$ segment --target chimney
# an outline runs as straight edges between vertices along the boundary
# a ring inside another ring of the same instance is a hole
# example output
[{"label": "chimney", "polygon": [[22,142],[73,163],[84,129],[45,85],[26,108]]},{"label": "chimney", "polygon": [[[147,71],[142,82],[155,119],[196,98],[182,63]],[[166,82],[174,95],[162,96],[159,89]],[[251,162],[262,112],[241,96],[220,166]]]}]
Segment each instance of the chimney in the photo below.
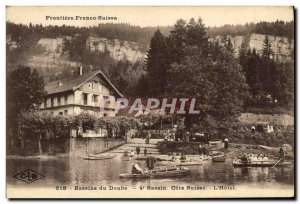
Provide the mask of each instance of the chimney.
[{"label": "chimney", "polygon": [[79,66],[78,69],[78,74],[79,76],[83,74],[83,70],[82,66]]}]

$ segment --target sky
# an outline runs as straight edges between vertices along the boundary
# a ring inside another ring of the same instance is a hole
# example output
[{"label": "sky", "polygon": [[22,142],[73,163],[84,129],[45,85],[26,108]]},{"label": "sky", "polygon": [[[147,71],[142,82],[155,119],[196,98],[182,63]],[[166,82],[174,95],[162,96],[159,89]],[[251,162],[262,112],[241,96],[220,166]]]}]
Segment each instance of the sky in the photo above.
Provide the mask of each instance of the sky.
[{"label": "sky", "polygon": [[[55,25],[59,25],[90,26],[97,25],[100,23],[128,23],[132,25],[137,25],[142,27],[153,26],[161,26],[174,25],[176,21],[180,18],[187,20],[191,18],[202,18],[205,25],[210,27],[219,26],[226,24],[232,24],[232,25],[249,23],[251,22],[256,23],[262,21],[272,22],[277,20],[290,21],[294,19],[293,8],[291,7],[207,7],[127,7],[47,7],[13,7],[15,6],[6,8],[6,20],[15,23],[29,24],[31,22],[32,24]],[[72,20],[50,20],[50,17],[73,17]],[[97,18],[96,20],[76,20],[76,16],[85,17],[85,16]],[[116,20],[99,20],[98,16],[105,16],[116,17]],[[45,16],[49,16],[47,21]]]}]

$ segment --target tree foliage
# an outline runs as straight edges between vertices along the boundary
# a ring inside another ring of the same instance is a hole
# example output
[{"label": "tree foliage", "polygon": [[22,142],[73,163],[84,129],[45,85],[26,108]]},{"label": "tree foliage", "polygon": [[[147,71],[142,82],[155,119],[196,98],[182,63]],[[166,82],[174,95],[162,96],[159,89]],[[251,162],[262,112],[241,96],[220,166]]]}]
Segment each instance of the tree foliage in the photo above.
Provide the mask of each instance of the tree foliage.
[{"label": "tree foliage", "polygon": [[170,73],[169,89],[170,95],[178,97],[193,97],[197,98],[197,102],[201,104],[203,108],[201,114],[214,116],[218,121],[228,119],[240,113],[243,107],[243,102],[247,95],[247,85],[245,82],[245,78],[239,64],[234,58],[232,53],[225,49],[221,49],[215,63],[211,58],[202,55],[201,51],[195,49],[192,55],[187,56],[184,61],[179,64],[173,64]]},{"label": "tree foliage", "polygon": [[[188,23],[181,19],[176,22],[174,27],[166,41],[169,55],[163,55],[169,57],[166,76],[159,76],[154,80],[159,82],[159,78],[167,79],[166,93],[161,93],[170,97],[189,98],[194,97],[203,107],[201,115],[202,119],[209,115],[220,121],[236,116],[242,110],[244,100],[247,95],[247,86],[244,75],[238,61],[233,57],[233,47],[230,39],[226,39],[224,48],[214,43],[208,43],[207,29],[199,18],[196,22],[193,18]],[[160,49],[157,49],[156,56],[160,56]],[[153,58],[149,58],[148,62],[150,65]],[[157,35],[152,38],[157,40]],[[165,67],[160,67],[160,69],[165,69]]]},{"label": "tree foliage", "polygon": [[20,67],[11,72],[7,78],[7,102],[8,106],[9,114],[12,114],[16,116],[22,111],[26,111],[39,108],[40,104],[44,101],[44,97],[46,93],[44,89],[44,83],[43,79],[36,70],[32,70],[28,67]]},{"label": "tree foliage", "polygon": [[161,34],[160,30],[157,30],[154,34],[152,38],[150,43],[150,47],[147,53],[147,57],[146,61],[149,80],[151,89],[149,90],[149,94],[153,96],[158,96],[163,93],[164,93],[167,85],[167,70],[169,63],[169,56],[168,58],[169,53],[165,37]]},{"label": "tree foliage", "polygon": [[231,25],[227,24],[220,27],[213,27],[209,28],[208,33],[208,35],[213,37],[216,36],[228,36],[226,35],[235,36],[248,35],[252,33],[277,36],[286,37],[290,39],[294,39],[294,21],[287,22],[276,20],[278,21],[272,22],[267,22],[263,21],[255,24],[256,23],[247,23],[244,25]]},{"label": "tree foliage", "polygon": [[125,132],[131,129],[138,129],[141,127],[141,123],[137,119],[123,116],[119,117],[98,117],[94,115],[83,112],[83,113],[76,115],[72,115],[66,116],[60,115],[54,116],[49,113],[50,112],[34,110],[36,111],[32,111],[22,112],[20,119],[20,129],[24,136],[27,136],[34,132],[41,131],[46,131],[50,130],[54,132],[57,136],[62,137],[69,137],[71,128],[82,127],[83,130],[93,130],[97,131],[101,128],[118,132]]},{"label": "tree foliage", "polygon": [[240,62],[243,67],[251,95],[247,103],[248,106],[257,107],[284,107],[289,109],[293,108],[294,94],[294,66],[293,61],[281,63],[276,61],[273,57],[273,52],[271,48],[271,43],[266,35],[266,37],[264,41],[263,52],[261,56],[257,53],[255,49],[249,50],[245,55],[245,51],[241,47],[239,56]]}]

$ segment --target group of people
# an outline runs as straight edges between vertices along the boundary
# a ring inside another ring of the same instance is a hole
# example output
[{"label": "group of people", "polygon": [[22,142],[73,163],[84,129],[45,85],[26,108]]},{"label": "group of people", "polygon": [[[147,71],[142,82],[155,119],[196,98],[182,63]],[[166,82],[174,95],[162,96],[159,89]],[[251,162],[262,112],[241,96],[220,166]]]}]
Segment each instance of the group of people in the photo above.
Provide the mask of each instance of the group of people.
[{"label": "group of people", "polygon": [[271,133],[269,132],[274,132],[274,130],[273,125],[267,125],[266,128],[265,128],[264,128],[263,124],[258,124],[255,128],[254,124],[251,128],[251,132],[254,133],[257,131],[257,132],[261,132],[261,133],[265,132],[265,129],[266,129],[266,132]]},{"label": "group of people", "polygon": [[[131,150],[130,153],[126,150],[123,155],[123,157],[129,157],[127,156],[133,157],[135,154],[134,150]],[[136,147],[136,154],[139,155],[140,153],[140,149],[141,151],[140,147]],[[144,151],[144,152],[145,157],[148,153],[147,149],[146,148],[145,146]]]},{"label": "group of people", "polygon": [[169,133],[165,133],[164,136],[164,140],[167,141],[175,141],[175,133],[173,132],[167,132]]},{"label": "group of people", "polygon": [[265,161],[269,161],[269,158],[266,156],[262,154],[253,154],[249,153],[251,154],[244,154],[240,159],[242,163],[249,163],[254,162]]},{"label": "group of people", "polygon": [[180,160],[181,161],[185,161],[186,159],[186,155],[183,153],[173,153],[172,156],[172,161],[176,161]]}]

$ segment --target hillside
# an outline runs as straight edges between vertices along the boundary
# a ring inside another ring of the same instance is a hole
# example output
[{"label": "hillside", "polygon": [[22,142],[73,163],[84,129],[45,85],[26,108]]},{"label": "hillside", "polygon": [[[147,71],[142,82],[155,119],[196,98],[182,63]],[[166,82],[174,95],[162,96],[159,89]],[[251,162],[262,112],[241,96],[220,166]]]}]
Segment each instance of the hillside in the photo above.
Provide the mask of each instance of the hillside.
[{"label": "hillside", "polygon": [[[141,75],[144,73],[144,61],[151,38],[156,30],[160,29],[163,35],[168,36],[172,26],[162,27],[146,27],[144,28],[127,24],[100,24],[97,26],[87,28],[83,27],[64,26],[20,25],[7,22],[7,37],[6,41],[7,51],[7,72],[21,65],[29,66],[38,70],[43,76],[46,82],[69,76],[75,68],[81,64],[88,66],[92,69],[101,69],[112,78],[117,85],[122,88],[126,87],[131,88],[126,79],[129,73],[134,77],[130,83],[136,83]],[[283,62],[292,60],[294,52],[294,42],[293,38],[294,28],[294,22],[290,22],[286,23],[278,21],[271,23],[262,22],[257,24],[235,25],[225,25],[221,27],[209,28],[207,32],[211,41],[217,41],[222,45],[222,36],[230,36],[236,56],[237,56],[242,42],[246,40],[248,48],[252,49],[255,48],[261,54],[264,39],[266,34],[268,34],[276,60]]]}]

